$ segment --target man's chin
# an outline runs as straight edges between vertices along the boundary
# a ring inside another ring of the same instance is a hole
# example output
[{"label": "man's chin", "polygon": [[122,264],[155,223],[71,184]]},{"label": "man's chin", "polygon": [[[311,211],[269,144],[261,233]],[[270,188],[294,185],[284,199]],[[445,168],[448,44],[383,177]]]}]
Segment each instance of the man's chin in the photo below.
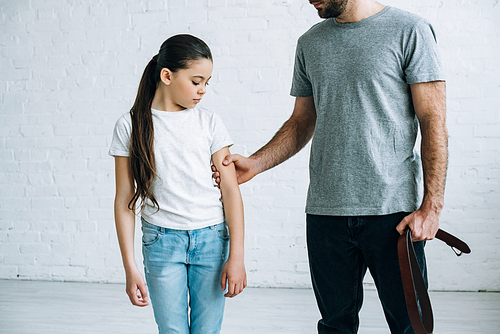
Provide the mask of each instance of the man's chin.
[{"label": "man's chin", "polygon": [[317,11],[318,16],[321,18],[325,18],[324,16],[325,12],[324,9],[320,8],[318,8]]},{"label": "man's chin", "polygon": [[317,11],[318,16],[321,18],[326,19],[331,18],[336,16],[334,15],[332,15],[331,11],[328,10],[324,8],[318,8]]},{"label": "man's chin", "polygon": [[331,18],[333,16],[328,16],[324,9],[318,9],[318,16],[323,19]]}]

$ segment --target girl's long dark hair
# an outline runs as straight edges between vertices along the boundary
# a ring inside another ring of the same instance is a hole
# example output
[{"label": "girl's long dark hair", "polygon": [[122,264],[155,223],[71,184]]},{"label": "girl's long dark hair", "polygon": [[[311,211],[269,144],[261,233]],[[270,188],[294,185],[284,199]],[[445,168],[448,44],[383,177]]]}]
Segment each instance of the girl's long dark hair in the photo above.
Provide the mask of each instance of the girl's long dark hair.
[{"label": "girl's long dark hair", "polygon": [[158,54],[153,57],[146,67],[142,76],[134,104],[130,111],[132,122],[132,129],[130,145],[130,160],[132,176],[135,182],[135,193],[129,204],[129,209],[134,210],[139,199],[141,212],[148,199],[159,211],[159,205],[153,194],[152,186],[155,177],[157,177],[154,150],[154,132],[151,106],[160,78],[161,69],[166,68],[173,72],[188,68],[192,62],[202,58],[212,60],[212,55],[206,43],[194,36],[184,34],[170,37],[162,44]]}]

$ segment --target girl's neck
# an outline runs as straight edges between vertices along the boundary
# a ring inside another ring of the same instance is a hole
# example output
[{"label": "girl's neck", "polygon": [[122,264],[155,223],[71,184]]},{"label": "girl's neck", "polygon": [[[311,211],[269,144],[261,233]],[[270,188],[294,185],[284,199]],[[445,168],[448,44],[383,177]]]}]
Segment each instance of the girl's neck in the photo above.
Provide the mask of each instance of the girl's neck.
[{"label": "girl's neck", "polygon": [[178,112],[186,109],[182,107],[173,103],[167,92],[159,87],[158,88],[155,93],[152,103],[151,108],[157,110],[168,112]]}]

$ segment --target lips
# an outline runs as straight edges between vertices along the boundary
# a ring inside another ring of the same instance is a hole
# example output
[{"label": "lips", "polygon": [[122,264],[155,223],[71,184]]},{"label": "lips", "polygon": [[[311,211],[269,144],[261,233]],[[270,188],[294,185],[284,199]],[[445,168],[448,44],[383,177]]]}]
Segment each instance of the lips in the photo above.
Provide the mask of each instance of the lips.
[{"label": "lips", "polygon": [[321,2],[309,2],[316,8],[317,8],[321,6]]}]

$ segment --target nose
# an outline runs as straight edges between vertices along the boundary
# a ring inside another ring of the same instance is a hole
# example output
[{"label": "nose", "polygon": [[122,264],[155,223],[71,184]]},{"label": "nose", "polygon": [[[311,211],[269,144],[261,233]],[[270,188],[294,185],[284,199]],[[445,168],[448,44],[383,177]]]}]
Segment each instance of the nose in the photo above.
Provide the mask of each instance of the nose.
[{"label": "nose", "polygon": [[198,92],[198,94],[203,95],[206,93],[206,85],[202,84],[203,85],[200,85]]}]

